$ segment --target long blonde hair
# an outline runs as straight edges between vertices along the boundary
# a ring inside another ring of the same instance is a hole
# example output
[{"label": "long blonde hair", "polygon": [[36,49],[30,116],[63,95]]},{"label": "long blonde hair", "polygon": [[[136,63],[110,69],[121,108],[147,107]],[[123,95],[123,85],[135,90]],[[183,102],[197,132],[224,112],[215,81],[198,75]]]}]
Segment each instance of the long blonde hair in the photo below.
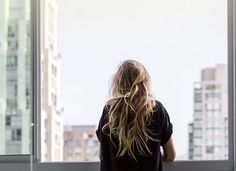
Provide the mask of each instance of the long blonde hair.
[{"label": "long blonde hair", "polygon": [[107,102],[107,106],[109,110],[108,118],[108,122],[103,126],[103,131],[107,128],[109,128],[109,134],[112,141],[112,136],[117,137],[119,141],[118,150],[116,157],[122,157],[127,151],[127,154],[136,160],[135,154],[146,156],[152,154],[147,144],[148,140],[154,140],[150,135],[151,131],[147,129],[147,124],[153,111],[155,105],[155,101],[153,99],[150,94],[150,77],[147,71],[144,66],[140,63],[136,61],[132,60],[127,60],[122,62],[114,76],[111,86],[111,92],[112,98]]}]

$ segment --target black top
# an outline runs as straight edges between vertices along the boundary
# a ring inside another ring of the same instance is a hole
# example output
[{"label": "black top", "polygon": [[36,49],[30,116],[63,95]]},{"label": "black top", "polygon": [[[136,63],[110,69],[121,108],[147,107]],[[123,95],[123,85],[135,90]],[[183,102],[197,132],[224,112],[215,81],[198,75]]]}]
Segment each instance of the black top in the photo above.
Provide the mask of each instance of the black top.
[{"label": "black top", "polygon": [[160,147],[165,145],[169,139],[172,133],[172,125],[170,121],[168,113],[164,107],[161,103],[157,101],[157,103],[151,119],[151,121],[148,127],[154,134],[156,133],[155,138],[161,141],[160,142],[149,140],[148,147],[153,154],[147,156],[143,156],[135,154],[137,161],[135,160],[127,154],[121,157],[115,157],[117,153],[117,147],[112,144],[115,142],[117,142],[117,138],[113,137],[111,141],[108,135],[102,131],[102,127],[107,123],[108,115],[108,110],[105,106],[99,123],[98,129],[96,131],[97,137],[101,144],[101,156],[100,171],[162,171],[162,160],[160,151]]}]

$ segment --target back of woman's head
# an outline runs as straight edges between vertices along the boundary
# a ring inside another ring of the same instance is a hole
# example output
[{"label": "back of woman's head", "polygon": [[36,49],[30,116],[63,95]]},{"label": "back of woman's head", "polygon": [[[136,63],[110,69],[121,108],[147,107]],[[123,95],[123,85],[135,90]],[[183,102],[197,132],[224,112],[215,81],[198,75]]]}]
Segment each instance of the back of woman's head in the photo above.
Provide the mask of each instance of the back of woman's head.
[{"label": "back of woman's head", "polygon": [[112,98],[108,101],[107,105],[109,109],[109,115],[108,123],[102,129],[109,128],[110,137],[114,136],[118,138],[119,142],[117,157],[121,157],[126,153],[135,159],[135,154],[144,155],[152,154],[147,145],[148,140],[152,139],[150,135],[150,130],[148,130],[147,125],[154,107],[155,103],[150,94],[150,77],[147,71],[144,66],[140,63],[136,61],[132,60],[127,60],[122,62],[114,76],[111,86],[111,90]]}]

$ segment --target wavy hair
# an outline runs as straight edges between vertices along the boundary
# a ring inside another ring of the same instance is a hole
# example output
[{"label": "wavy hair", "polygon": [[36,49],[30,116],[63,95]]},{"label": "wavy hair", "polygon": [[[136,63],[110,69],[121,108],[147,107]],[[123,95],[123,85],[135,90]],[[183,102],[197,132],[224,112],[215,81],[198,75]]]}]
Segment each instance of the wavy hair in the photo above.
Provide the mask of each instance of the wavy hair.
[{"label": "wavy hair", "polygon": [[140,63],[136,61],[132,60],[127,60],[122,62],[114,76],[111,84],[110,91],[112,98],[108,101],[106,106],[109,110],[108,115],[108,121],[103,127],[103,131],[108,128],[111,141],[113,136],[117,137],[119,141],[118,150],[116,157],[122,157],[126,153],[130,156],[136,160],[135,154],[146,156],[152,154],[147,144],[148,140],[156,140],[150,136],[151,130],[147,129],[148,122],[153,111],[156,102],[155,101],[150,94],[150,77],[147,71],[144,66]]}]

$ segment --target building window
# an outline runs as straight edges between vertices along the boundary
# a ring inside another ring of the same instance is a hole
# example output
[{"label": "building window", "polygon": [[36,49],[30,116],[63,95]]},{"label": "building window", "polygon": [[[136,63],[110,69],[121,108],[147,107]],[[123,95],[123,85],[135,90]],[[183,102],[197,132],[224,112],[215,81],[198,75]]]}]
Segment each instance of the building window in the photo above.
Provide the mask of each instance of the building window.
[{"label": "building window", "polygon": [[214,146],[207,146],[206,149],[206,153],[210,153],[210,154],[214,153]]},{"label": "building window", "polygon": [[10,116],[6,116],[6,126],[10,126],[11,124],[11,117]]}]

